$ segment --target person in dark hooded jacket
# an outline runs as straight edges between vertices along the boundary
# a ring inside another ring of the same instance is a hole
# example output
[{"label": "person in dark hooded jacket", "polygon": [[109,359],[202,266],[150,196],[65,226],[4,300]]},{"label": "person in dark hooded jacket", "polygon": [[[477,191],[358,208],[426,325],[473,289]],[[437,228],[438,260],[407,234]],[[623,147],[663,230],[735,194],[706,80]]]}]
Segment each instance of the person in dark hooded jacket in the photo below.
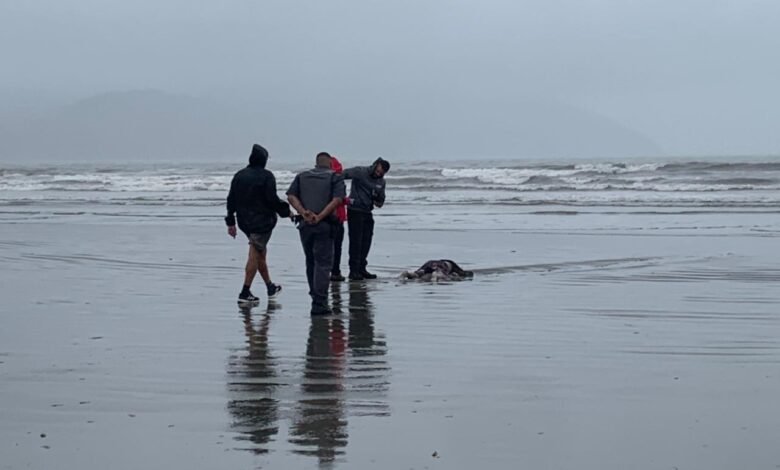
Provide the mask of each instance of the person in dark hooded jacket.
[{"label": "person in dark hooded jacket", "polygon": [[277,216],[290,217],[289,204],[278,197],[275,178],[272,172],[265,168],[269,155],[266,149],[256,143],[252,149],[249,159],[249,165],[236,173],[232,180],[227,200],[227,215],[225,219],[229,236],[236,238],[236,218],[238,223],[238,228],[249,238],[249,252],[245,272],[244,284],[238,299],[239,303],[254,303],[260,300],[249,291],[255,276],[258,271],[266,284],[269,300],[281,291],[281,286],[274,284],[271,280],[267,264],[267,245],[277,221]]},{"label": "person in dark hooded jacket", "polygon": [[356,281],[367,279],[374,279],[378,277],[367,270],[367,259],[372,243],[374,227],[373,207],[382,208],[385,202],[385,182],[384,177],[390,168],[390,163],[379,157],[370,167],[355,167],[344,170],[344,178],[352,180],[347,218],[348,224],[349,248],[349,279]]}]

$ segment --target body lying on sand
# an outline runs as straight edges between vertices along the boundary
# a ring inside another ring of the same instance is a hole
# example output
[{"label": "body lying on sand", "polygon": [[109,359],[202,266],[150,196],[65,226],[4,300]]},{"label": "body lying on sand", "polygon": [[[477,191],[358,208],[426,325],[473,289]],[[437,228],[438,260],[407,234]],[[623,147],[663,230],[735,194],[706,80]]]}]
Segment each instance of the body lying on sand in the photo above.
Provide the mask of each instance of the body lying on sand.
[{"label": "body lying on sand", "polygon": [[401,274],[401,280],[434,281],[455,281],[467,279],[474,276],[473,271],[468,271],[461,268],[455,261],[445,259],[439,260],[429,260],[416,270],[411,272],[407,271]]}]

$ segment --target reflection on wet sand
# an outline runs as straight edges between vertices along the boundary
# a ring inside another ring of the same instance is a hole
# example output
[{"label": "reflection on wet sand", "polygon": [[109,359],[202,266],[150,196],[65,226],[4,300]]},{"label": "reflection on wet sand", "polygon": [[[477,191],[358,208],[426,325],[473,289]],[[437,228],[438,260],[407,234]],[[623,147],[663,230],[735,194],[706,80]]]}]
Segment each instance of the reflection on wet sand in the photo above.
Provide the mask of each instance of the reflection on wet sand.
[{"label": "reflection on wet sand", "polygon": [[241,309],[245,328],[247,346],[245,356],[232,356],[228,364],[228,389],[232,397],[228,404],[228,409],[233,418],[231,428],[239,433],[237,439],[249,441],[253,444],[247,449],[259,454],[268,452],[268,444],[278,432],[278,401],[274,396],[278,384],[275,378],[277,377],[276,362],[268,347],[268,334],[274,306],[269,303],[269,308],[262,314],[258,327],[254,326],[250,307]]},{"label": "reflection on wet sand", "polygon": [[383,334],[375,332],[373,313],[373,305],[370,299],[368,287],[359,284],[350,286],[349,297],[349,319],[348,348],[350,352],[349,373],[351,380],[352,397],[351,402],[355,413],[368,416],[376,416],[389,415],[389,408],[383,397],[389,386],[389,367],[386,359],[387,345]]},{"label": "reflection on wet sand", "polygon": [[306,455],[316,455],[321,462],[333,461],[347,444],[347,423],[345,413],[345,368],[345,334],[342,319],[316,318],[312,318],[307,346],[302,391],[302,398],[298,401],[296,413],[291,431],[290,442],[299,447],[293,452]]},{"label": "reflection on wet sand", "polygon": [[[390,411],[383,395],[387,390],[389,369],[386,359],[386,344],[383,337],[374,333],[373,306],[370,300],[368,287],[364,284],[350,284],[348,304],[349,319],[347,332],[344,327],[344,320],[339,316],[312,319],[307,347],[306,363],[303,382],[301,386],[303,395],[298,404],[290,441],[297,446],[296,453],[317,456],[320,464],[325,465],[343,454],[348,441],[347,414],[366,416],[388,416]],[[334,312],[339,315],[344,313],[340,290],[333,290]]]},{"label": "reflection on wet sand", "polygon": [[[384,337],[374,329],[373,308],[366,285],[353,283],[350,287],[346,319],[340,291],[333,291],[334,316],[312,317],[305,352],[302,369],[295,364],[285,364],[268,350],[269,327],[272,317],[272,308],[261,315],[259,324],[255,327],[250,311],[242,312],[247,338],[247,348],[244,354],[231,356],[228,366],[228,387],[230,398],[228,409],[232,416],[232,430],[238,432],[238,440],[251,442],[250,451],[261,455],[272,450],[272,441],[279,431],[279,421],[291,415],[288,440],[296,454],[315,456],[321,466],[327,466],[345,454],[348,441],[348,416],[390,416],[385,394],[389,385],[389,368],[386,358],[387,347]],[[288,383],[293,387],[281,387]]]}]

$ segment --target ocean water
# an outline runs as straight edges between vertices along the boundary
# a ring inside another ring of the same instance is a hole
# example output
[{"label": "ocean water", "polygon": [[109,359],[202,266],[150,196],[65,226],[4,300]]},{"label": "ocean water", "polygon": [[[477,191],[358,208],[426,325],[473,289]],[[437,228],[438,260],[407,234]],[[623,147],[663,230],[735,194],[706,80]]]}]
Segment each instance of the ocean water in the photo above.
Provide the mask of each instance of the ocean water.
[{"label": "ocean water", "polygon": [[[427,162],[396,164],[387,177],[392,204],[411,205],[461,204],[467,205],[496,204],[519,206],[546,206],[671,207],[776,208],[780,201],[780,162],[767,158],[742,159],[599,162],[525,163],[521,161],[463,162]],[[35,166],[0,165],[0,208],[35,206],[42,203],[85,204],[104,206],[162,205],[167,206],[214,206],[222,204],[232,176],[242,165],[207,164],[67,165],[69,164]],[[268,168],[275,172],[280,192],[288,185],[300,167],[274,163]]]},{"label": "ocean water", "polygon": [[[388,204],[376,215],[384,219],[383,227],[403,229],[472,229],[521,230],[529,229],[624,230],[670,229],[775,231],[776,226],[759,224],[753,215],[780,212],[780,163],[770,158],[745,158],[694,160],[673,159],[656,161],[636,160],[601,162],[566,161],[550,162],[494,161],[464,162],[421,162],[396,164],[387,177]],[[63,165],[0,165],[0,220],[10,222],[67,220],[74,223],[104,221],[115,223],[220,223],[231,177],[242,165],[209,164]],[[281,198],[296,172],[306,166],[271,162]],[[626,217],[630,214],[659,217]]]}]

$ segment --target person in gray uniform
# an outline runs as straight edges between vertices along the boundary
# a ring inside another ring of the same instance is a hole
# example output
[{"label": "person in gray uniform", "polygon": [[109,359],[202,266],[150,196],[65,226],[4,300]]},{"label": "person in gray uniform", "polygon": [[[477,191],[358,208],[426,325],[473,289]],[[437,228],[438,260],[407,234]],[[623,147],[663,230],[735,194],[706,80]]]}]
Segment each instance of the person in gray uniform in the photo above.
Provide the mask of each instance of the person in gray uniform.
[{"label": "person in gray uniform", "polygon": [[331,156],[325,152],[321,152],[317,155],[315,168],[299,173],[294,179],[286,193],[290,204],[302,218],[299,225],[300,237],[306,259],[306,272],[312,304],[311,315],[326,315],[332,313],[328,305],[328,294],[331,270],[333,265],[334,239],[334,231],[338,221],[333,211],[341,204],[346,195],[346,189],[343,177],[331,170]]}]

